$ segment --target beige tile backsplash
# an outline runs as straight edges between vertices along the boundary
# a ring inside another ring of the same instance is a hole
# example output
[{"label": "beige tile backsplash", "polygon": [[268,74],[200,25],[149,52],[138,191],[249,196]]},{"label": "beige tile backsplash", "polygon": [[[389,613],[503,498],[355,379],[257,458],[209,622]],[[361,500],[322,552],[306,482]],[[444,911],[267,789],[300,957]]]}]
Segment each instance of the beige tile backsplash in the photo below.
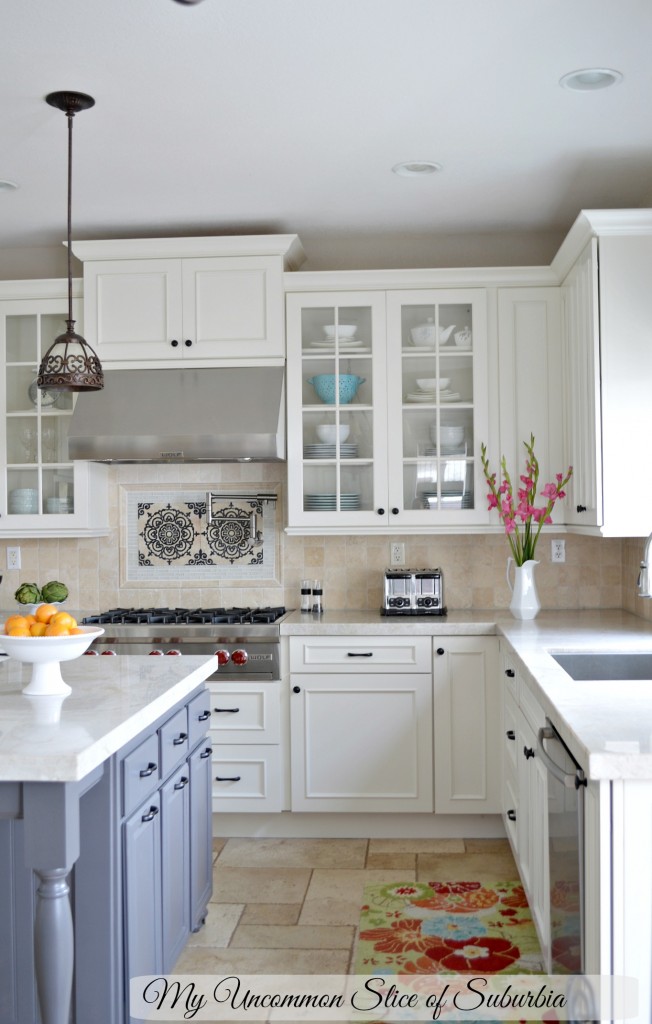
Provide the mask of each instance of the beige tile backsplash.
[{"label": "beige tile backsplash", "polygon": [[[114,466],[110,494],[112,532],[107,538],[10,540],[0,543],[0,565],[6,566],[6,545],[21,546],[22,570],[1,570],[0,605],[13,608],[13,593],[21,581],[43,583],[50,579],[61,579],[70,589],[69,607],[92,611],[118,606],[171,606],[279,604],[297,608],[301,578],[321,578],[324,586],[324,603],[327,608],[378,608],[381,602],[383,570],[389,563],[390,536],[358,536],[298,537],[279,534],[279,581],[273,585],[258,586],[234,581],[222,584],[187,582],[157,587],[146,584],[122,585],[121,569],[125,543],[123,484],[180,486],[279,485],[280,499],[279,522],[285,522],[283,479],[285,468],[279,465],[225,466]],[[550,535],[544,531],[538,550],[537,585],[543,609],[624,608],[652,620],[652,602],[636,598],[636,578],[644,541],[566,535],[566,563],[550,563]],[[511,597],[504,577],[509,547],[503,534],[393,536],[405,543],[406,565],[443,568],[446,604],[450,609],[507,608]]]}]

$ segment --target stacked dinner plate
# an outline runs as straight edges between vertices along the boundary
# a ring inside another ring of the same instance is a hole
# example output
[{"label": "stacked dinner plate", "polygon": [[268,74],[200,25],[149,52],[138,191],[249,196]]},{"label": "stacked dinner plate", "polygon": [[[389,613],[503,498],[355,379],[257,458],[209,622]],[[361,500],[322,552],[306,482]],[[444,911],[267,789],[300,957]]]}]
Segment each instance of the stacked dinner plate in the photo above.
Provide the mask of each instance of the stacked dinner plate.
[{"label": "stacked dinner plate", "polygon": [[[316,459],[320,458],[329,459],[333,459],[337,457],[337,445],[330,443],[310,443],[304,445],[304,459]],[[358,454],[358,444],[351,442],[348,443],[342,442],[339,447],[339,454],[342,459],[349,458],[356,458]]]},{"label": "stacked dinner plate", "polygon": [[[316,511],[337,510],[337,494],[306,494],[304,497],[304,510]],[[356,493],[344,494],[346,493],[340,493],[340,510],[344,511],[351,510],[358,510],[360,507],[360,494]]]},{"label": "stacked dinner plate", "polygon": [[418,453],[427,457],[439,457],[443,458],[450,457],[456,457],[465,458],[467,453],[466,445],[443,444],[425,448]]},{"label": "stacked dinner plate", "polygon": [[51,514],[56,513],[63,513],[67,514],[73,512],[73,507],[72,498],[47,497],[45,502],[46,508],[46,512]]},{"label": "stacked dinner plate", "polygon": [[406,397],[408,402],[423,403],[434,403],[438,401],[443,403],[452,402],[459,402],[461,399],[461,394],[453,391],[447,388],[436,391],[431,391],[419,390],[415,392],[408,393]]},{"label": "stacked dinner plate", "polygon": [[[340,339],[337,345],[337,349],[340,354],[344,353],[351,354],[367,354],[371,351],[369,347],[365,345],[364,341],[360,339]],[[336,347],[335,340],[330,340],[315,340],[310,343],[312,348],[316,349],[325,354],[335,351]]]},{"label": "stacked dinner plate", "polygon": [[34,514],[38,512],[38,493],[36,489],[28,488],[19,488],[10,491],[8,497],[8,512],[15,514]]}]

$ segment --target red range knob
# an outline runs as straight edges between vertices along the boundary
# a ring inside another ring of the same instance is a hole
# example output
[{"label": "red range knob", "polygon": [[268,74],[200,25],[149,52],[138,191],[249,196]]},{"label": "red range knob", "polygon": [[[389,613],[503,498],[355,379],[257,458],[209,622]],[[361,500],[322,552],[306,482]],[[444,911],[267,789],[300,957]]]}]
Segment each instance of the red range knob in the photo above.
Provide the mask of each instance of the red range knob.
[{"label": "red range knob", "polygon": [[151,656],[162,656],[163,654],[162,650],[154,649],[149,652],[150,657]]},{"label": "red range knob", "polygon": [[242,649],[237,649],[231,654],[231,659],[235,665],[243,665],[247,663],[248,659],[248,655],[246,651]]},{"label": "red range knob", "polygon": [[228,651],[224,649],[220,649],[215,652],[219,665],[226,665],[230,660],[230,655]]},{"label": "red range knob", "polygon": [[170,655],[181,656],[182,652],[178,649],[172,649],[168,651],[167,650],[166,655]]},{"label": "red range knob", "polygon": [[99,656],[99,652],[96,650],[90,649],[83,653],[87,656]]},{"label": "red range knob", "polygon": [[104,656],[108,655],[109,656],[116,656],[116,652],[113,650],[108,649],[103,651],[100,653]]}]

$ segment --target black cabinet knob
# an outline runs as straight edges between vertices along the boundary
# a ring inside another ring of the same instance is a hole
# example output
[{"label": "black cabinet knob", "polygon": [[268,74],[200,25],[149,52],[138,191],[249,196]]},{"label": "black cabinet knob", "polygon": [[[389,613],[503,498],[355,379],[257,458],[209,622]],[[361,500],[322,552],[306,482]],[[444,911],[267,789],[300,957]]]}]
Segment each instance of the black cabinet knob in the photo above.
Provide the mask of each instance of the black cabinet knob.
[{"label": "black cabinet knob", "polygon": [[516,812],[511,809],[507,811],[507,818],[511,821],[516,821]]},{"label": "black cabinet knob", "polygon": [[301,689],[298,685],[293,687],[293,692],[296,693],[300,693],[301,691]]},{"label": "black cabinet knob", "polygon": [[506,735],[508,739],[514,741],[516,737],[515,734],[514,730],[509,729],[511,730],[507,730]]},{"label": "black cabinet knob", "polygon": [[516,675],[513,669],[506,669],[505,672],[506,676],[512,678]]},{"label": "black cabinet knob", "polygon": [[177,339],[173,339],[170,344],[171,344],[171,347],[178,347],[179,343]]},{"label": "black cabinet knob", "polygon": [[442,655],[446,652],[445,651],[443,648],[439,647],[438,649],[437,647],[436,653],[441,656]]},{"label": "black cabinet knob", "polygon": [[377,510],[377,514],[380,516],[384,515],[385,513],[385,509],[383,508],[378,508]]},{"label": "black cabinet knob", "polygon": [[576,506],[576,510],[578,513],[582,513],[586,511],[586,506],[582,505],[583,504],[579,504]]},{"label": "black cabinet knob", "polygon": [[534,749],[526,746],[524,746],[523,751],[525,758],[528,759],[533,758],[535,755]]},{"label": "black cabinet knob", "polygon": [[187,347],[191,347],[192,345],[192,340],[188,339],[187,338],[184,342],[184,345]]},{"label": "black cabinet knob", "polygon": [[393,507],[391,510],[392,514],[394,515],[398,515],[399,513],[399,508],[397,507]]}]

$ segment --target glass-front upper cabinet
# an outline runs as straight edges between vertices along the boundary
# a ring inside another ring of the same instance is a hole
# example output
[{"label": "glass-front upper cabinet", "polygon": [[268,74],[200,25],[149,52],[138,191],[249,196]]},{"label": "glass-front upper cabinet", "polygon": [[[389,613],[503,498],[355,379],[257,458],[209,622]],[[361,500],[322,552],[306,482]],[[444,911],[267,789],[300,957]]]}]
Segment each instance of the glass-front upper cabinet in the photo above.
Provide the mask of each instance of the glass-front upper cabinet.
[{"label": "glass-front upper cabinet", "polygon": [[484,289],[472,290],[424,290],[387,293],[389,452],[389,506],[401,506],[396,526],[466,524],[487,522],[487,511],[479,445],[488,438],[486,299]]},{"label": "glass-front upper cabinet", "polygon": [[[54,339],[66,329],[67,302],[66,298],[55,300],[40,299],[0,301],[0,349],[3,353],[0,388],[2,415],[2,467],[0,489],[0,533],[24,536],[41,533],[62,535],[87,532],[92,521],[102,528],[98,532],[108,532],[108,511],[106,507],[106,468],[73,463],[68,459],[67,435],[75,397],[71,392],[51,392],[38,389],[36,379],[41,358]],[[96,485],[95,490],[91,487],[91,477]]]},{"label": "glass-front upper cabinet", "polygon": [[377,525],[387,520],[386,401],[385,318],[384,293],[337,293],[288,294],[287,302],[288,356],[288,481],[290,526],[308,527]]}]

